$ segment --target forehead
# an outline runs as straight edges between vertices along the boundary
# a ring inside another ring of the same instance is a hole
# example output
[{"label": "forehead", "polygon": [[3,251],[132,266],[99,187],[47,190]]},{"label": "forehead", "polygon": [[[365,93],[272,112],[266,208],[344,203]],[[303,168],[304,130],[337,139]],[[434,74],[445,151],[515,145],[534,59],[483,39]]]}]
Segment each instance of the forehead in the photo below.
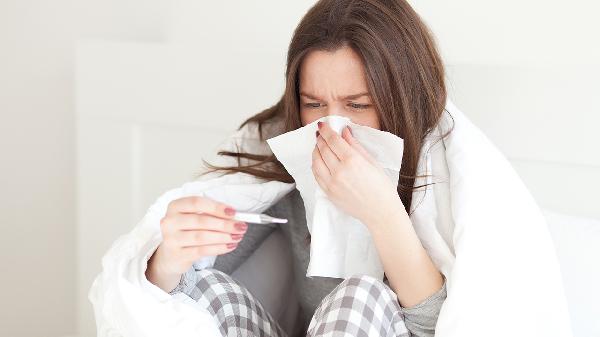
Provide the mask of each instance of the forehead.
[{"label": "forehead", "polygon": [[322,96],[331,95],[347,95],[367,91],[367,87],[366,82],[363,63],[359,56],[350,47],[344,47],[332,52],[318,50],[312,51],[305,56],[300,68],[300,89]]}]

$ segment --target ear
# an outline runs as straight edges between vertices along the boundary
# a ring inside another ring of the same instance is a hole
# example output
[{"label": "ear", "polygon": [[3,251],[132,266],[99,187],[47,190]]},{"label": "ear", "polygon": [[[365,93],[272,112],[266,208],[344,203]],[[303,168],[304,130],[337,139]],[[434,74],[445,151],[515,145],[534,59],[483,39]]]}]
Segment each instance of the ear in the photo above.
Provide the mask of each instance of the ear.
[{"label": "ear", "polygon": [[378,166],[375,160],[353,136],[351,132],[350,126],[346,126],[342,131],[342,137],[347,143],[351,145],[351,147],[361,154],[364,157],[372,164],[375,166]]}]

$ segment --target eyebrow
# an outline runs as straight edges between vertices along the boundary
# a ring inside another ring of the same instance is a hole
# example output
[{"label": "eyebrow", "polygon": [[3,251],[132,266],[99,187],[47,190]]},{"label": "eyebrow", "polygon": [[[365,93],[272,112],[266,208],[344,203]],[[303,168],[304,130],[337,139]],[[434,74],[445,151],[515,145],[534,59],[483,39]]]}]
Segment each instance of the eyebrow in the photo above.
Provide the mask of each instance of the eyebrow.
[{"label": "eyebrow", "polygon": [[[370,93],[366,92],[362,92],[364,93],[352,94],[341,98],[344,100],[351,99],[355,99],[364,96],[370,96]],[[303,96],[309,98],[309,99],[320,100],[320,98],[316,97],[316,95],[311,94],[304,92],[300,92],[300,96]]]}]

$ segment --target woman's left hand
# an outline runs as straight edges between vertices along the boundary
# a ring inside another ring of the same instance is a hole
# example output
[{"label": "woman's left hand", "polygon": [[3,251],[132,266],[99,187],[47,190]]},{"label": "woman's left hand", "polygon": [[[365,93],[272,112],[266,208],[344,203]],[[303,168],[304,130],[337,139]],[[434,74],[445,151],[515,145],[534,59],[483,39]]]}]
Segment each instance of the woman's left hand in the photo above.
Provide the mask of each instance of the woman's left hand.
[{"label": "woman's left hand", "polygon": [[344,128],[340,136],[326,123],[319,122],[319,135],[317,139],[317,143],[312,155],[312,172],[318,184],[332,202],[339,208],[368,226],[385,220],[389,216],[404,208],[397,192],[396,187],[385,173],[383,169],[352,135],[348,127]]}]

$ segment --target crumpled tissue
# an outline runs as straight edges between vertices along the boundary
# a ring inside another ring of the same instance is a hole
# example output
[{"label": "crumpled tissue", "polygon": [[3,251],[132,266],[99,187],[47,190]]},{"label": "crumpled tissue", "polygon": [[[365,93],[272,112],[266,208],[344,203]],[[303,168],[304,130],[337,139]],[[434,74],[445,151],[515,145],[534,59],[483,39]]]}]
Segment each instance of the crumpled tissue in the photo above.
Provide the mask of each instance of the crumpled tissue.
[{"label": "crumpled tissue", "polygon": [[273,153],[294,179],[305,206],[307,226],[311,235],[310,260],[306,275],[308,277],[318,276],[323,277],[345,278],[356,274],[367,275],[383,280],[384,270],[373,241],[367,227],[363,223],[336,207],[327,197],[316,181],[312,172],[312,153],[316,145],[316,135],[318,121],[327,122],[338,135],[347,124],[353,135],[371,156],[379,163],[393,183],[397,184],[401,165],[404,145],[402,138],[391,133],[354,123],[347,117],[335,115],[323,117],[295,130],[294,130],[266,140]]}]

